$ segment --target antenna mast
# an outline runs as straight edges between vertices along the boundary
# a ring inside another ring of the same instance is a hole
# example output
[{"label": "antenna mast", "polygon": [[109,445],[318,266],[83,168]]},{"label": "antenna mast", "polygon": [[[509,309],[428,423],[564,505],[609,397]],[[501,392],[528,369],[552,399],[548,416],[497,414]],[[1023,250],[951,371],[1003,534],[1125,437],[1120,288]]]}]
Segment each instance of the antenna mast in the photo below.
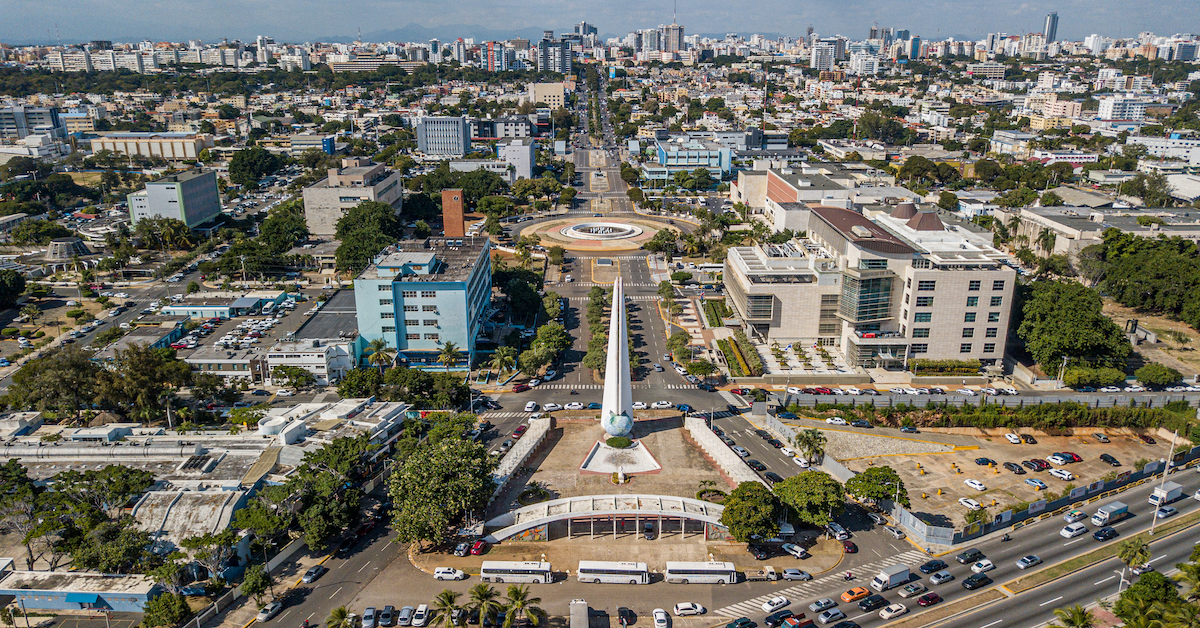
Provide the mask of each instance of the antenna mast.
[{"label": "antenna mast", "polygon": [[673,7],[673,24],[677,24],[677,1],[679,0],[674,0]]}]

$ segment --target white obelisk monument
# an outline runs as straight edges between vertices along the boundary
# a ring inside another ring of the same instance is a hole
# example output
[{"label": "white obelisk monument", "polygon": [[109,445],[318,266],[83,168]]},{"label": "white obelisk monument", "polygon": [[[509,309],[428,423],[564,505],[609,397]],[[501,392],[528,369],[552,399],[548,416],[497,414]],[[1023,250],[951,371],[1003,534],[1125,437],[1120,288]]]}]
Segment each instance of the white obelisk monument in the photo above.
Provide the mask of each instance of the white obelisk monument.
[{"label": "white obelisk monument", "polygon": [[615,282],[612,297],[611,315],[605,375],[605,383],[601,413],[601,425],[610,436],[628,436],[632,431],[633,419],[630,362],[623,286],[622,279],[618,277]]}]

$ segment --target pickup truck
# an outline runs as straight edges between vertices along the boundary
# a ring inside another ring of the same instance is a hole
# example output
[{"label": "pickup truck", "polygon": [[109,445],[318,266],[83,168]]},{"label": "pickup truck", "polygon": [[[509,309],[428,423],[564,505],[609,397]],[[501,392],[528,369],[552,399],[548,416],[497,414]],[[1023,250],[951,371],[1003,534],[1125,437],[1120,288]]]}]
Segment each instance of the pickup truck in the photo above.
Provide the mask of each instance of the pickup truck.
[{"label": "pickup truck", "polygon": [[779,576],[772,566],[766,566],[760,569],[747,571],[745,571],[745,581],[775,581],[779,579]]}]

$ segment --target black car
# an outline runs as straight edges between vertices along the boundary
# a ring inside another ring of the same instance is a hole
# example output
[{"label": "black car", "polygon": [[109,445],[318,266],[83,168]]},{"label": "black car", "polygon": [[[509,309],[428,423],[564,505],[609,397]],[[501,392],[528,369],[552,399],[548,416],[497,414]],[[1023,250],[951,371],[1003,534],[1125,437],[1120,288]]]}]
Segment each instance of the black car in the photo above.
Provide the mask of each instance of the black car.
[{"label": "black car", "polygon": [[985,573],[978,573],[980,574],[975,574],[963,580],[962,585],[965,589],[972,590],[991,584],[993,582]]},{"label": "black car", "polygon": [[872,424],[867,420],[859,419],[861,420],[856,420],[851,422],[851,426],[855,427],[864,428],[873,428]]},{"label": "black car", "polygon": [[861,628],[858,624],[850,620],[846,620],[833,625],[829,628]]},{"label": "black car", "polygon": [[1015,463],[1011,462],[1005,462],[1003,465],[1005,469],[1009,470],[1015,474],[1020,475],[1027,473],[1021,466]]},{"label": "black car", "polygon": [[920,573],[928,575],[945,569],[948,567],[947,563],[939,559],[934,559],[925,563],[919,567]]},{"label": "black car", "polygon": [[764,430],[758,429],[754,429],[754,433],[764,440],[771,438],[770,434]]},{"label": "black car", "polygon": [[783,478],[776,473],[772,472],[767,472],[762,476],[772,485],[783,481]]},{"label": "black car", "polygon": [[777,439],[773,438],[769,438],[766,442],[776,449],[782,448],[785,445]]},{"label": "black car", "polygon": [[882,596],[877,594],[873,594],[861,600],[858,605],[862,611],[869,612],[882,607],[888,604],[887,600]]},{"label": "black car", "polygon": [[1037,440],[1031,435],[1027,434],[1021,434],[1021,439],[1027,444],[1036,444]]},{"label": "black car", "polygon": [[715,426],[711,428],[711,430],[716,436],[720,437],[725,435],[725,433],[719,428]]},{"label": "black car", "polygon": [[971,548],[957,555],[956,560],[961,564],[965,564],[974,563],[986,557],[978,548]]},{"label": "black car", "polygon": [[764,622],[767,626],[773,627],[781,625],[786,620],[795,614],[791,611],[786,609],[767,615]]},{"label": "black car", "polygon": [[696,386],[698,389],[703,390],[707,392],[715,392],[717,389],[712,384],[703,383]]},{"label": "black car", "polygon": [[727,436],[722,435],[720,438],[726,445],[732,447],[737,443],[733,439]]},{"label": "black car", "polygon": [[1105,453],[1099,456],[1100,459],[1105,462],[1111,466],[1116,467],[1121,466],[1121,464],[1116,458],[1109,454]]},{"label": "black car", "polygon": [[748,550],[755,559],[759,560],[763,560],[767,559],[769,555],[765,548],[757,545],[750,544],[748,546]]},{"label": "black car", "polygon": [[766,471],[767,469],[766,465],[757,460],[753,459],[746,460],[747,467],[748,466],[756,471]]},{"label": "black car", "polygon": [[1037,465],[1031,461],[1026,460],[1021,462],[1020,464],[1027,469],[1031,471],[1038,471],[1039,469],[1038,465]]},{"label": "black car", "polygon": [[914,434],[919,433],[918,429],[913,426],[902,426],[900,429],[901,433],[905,433]]},{"label": "black car", "polygon": [[1093,538],[1098,541],[1107,541],[1117,537],[1118,533],[1113,527],[1104,527],[1094,531]]},{"label": "black car", "polygon": [[981,466],[993,465],[993,466],[997,464],[995,460],[988,458],[983,457],[979,458],[976,458],[974,462],[978,465]]}]

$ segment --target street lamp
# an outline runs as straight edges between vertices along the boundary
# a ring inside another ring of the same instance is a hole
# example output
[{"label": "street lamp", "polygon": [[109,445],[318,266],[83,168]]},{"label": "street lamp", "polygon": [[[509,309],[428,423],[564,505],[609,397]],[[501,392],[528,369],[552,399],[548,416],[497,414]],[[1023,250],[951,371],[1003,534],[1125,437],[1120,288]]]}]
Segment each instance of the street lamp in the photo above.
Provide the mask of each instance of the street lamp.
[{"label": "street lamp", "polygon": [[[1170,471],[1178,430],[1175,430],[1173,434],[1169,451],[1166,460],[1166,467],[1163,472],[1162,480],[1158,488],[1161,489],[1165,485],[1166,479]],[[1149,535],[1153,535],[1158,518],[1156,509],[1151,521],[1151,527],[1149,531]]]}]

